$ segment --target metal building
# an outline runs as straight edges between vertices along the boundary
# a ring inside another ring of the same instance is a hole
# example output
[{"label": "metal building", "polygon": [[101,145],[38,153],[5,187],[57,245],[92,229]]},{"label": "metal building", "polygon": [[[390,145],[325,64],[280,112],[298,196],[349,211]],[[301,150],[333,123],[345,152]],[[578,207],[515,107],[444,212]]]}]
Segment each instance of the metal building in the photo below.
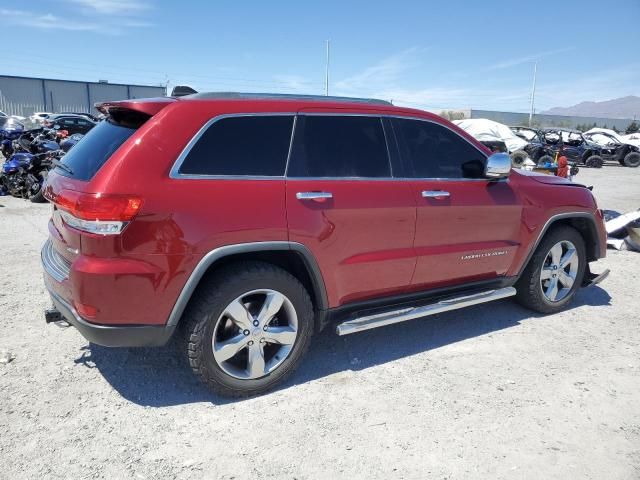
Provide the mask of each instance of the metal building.
[{"label": "metal building", "polygon": [[35,112],[41,111],[50,112],[80,112],[95,113],[94,104],[103,101],[165,96],[166,92],[165,86],[132,85],[103,82],[89,82],[0,75],[0,110],[10,115],[28,116]]}]

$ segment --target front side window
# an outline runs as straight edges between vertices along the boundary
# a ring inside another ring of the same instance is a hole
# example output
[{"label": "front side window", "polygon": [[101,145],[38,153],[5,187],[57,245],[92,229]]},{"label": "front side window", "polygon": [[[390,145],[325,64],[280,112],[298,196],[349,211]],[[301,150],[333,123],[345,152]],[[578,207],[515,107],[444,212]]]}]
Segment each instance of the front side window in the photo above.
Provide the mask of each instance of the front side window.
[{"label": "front side window", "polygon": [[347,116],[303,115],[298,118],[294,143],[287,176],[292,177],[321,177],[342,178],[363,177],[367,178],[390,177],[391,173],[387,147],[381,120],[379,117],[358,116]]},{"label": "front side window", "polygon": [[269,116],[242,116],[223,118],[212,123],[197,140],[186,156],[179,169],[179,174],[190,175],[237,176],[284,176],[294,118],[290,115],[271,115]]},{"label": "front side window", "polygon": [[393,118],[392,122],[400,147],[402,156],[413,178],[448,178],[452,179],[465,178],[482,178],[484,171],[487,156],[466,140],[454,132],[443,126],[433,122]]}]

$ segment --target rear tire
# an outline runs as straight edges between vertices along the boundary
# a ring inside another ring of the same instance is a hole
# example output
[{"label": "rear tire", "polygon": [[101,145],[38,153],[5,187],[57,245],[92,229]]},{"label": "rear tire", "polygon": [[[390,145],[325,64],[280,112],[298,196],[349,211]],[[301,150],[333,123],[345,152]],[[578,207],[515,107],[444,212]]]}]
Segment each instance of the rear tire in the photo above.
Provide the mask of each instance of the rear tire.
[{"label": "rear tire", "polygon": [[592,155],[585,160],[585,166],[589,168],[602,168],[602,167],[604,163],[603,158],[597,155]]},{"label": "rear tire", "polygon": [[554,162],[554,158],[549,155],[544,155],[539,158],[537,163],[539,164],[552,163]]},{"label": "rear tire", "polygon": [[623,163],[625,166],[633,168],[640,166],[640,153],[636,152],[629,152],[625,157]]},{"label": "rear tire", "polygon": [[[182,348],[194,373],[215,392],[227,397],[243,397],[265,393],[286,379],[296,368],[309,346],[314,328],[314,311],[308,292],[296,278],[286,271],[268,263],[258,262],[242,262],[223,267],[201,283],[191,300],[183,317]],[[267,305],[273,305],[274,313],[267,309]]]},{"label": "rear tire", "polygon": [[[554,313],[563,309],[573,298],[575,293],[582,283],[587,264],[586,251],[584,240],[580,233],[572,227],[563,225],[553,228],[546,234],[534,253],[516,285],[517,292],[516,299],[522,306],[541,313]],[[572,257],[568,255],[571,249],[575,250]],[[573,279],[569,286],[569,278]],[[562,264],[563,260],[570,263]],[[555,290],[552,281],[556,285]]]},{"label": "rear tire", "polygon": [[47,203],[47,199],[44,197],[42,188],[36,194],[30,197],[30,201],[33,203]]},{"label": "rear tire", "polygon": [[33,190],[30,190],[28,194],[29,196],[29,200],[34,203],[46,203],[47,199],[44,196],[44,183],[46,180],[48,173],[45,169],[44,171],[40,172],[40,176],[42,177],[43,181],[39,184],[39,188],[34,195]]}]

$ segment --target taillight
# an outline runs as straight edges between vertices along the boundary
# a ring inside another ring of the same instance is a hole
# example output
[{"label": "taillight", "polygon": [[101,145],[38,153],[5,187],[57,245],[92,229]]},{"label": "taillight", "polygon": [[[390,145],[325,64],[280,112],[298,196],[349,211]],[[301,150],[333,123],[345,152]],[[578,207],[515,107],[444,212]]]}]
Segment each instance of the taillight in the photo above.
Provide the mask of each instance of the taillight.
[{"label": "taillight", "polygon": [[128,223],[136,216],[142,205],[142,201],[139,197],[126,195],[104,194],[91,194],[78,192],[70,190],[63,190],[55,195],[47,188],[44,195],[57,206],[64,221],[70,226],[79,230],[95,234],[112,235],[121,233]]}]

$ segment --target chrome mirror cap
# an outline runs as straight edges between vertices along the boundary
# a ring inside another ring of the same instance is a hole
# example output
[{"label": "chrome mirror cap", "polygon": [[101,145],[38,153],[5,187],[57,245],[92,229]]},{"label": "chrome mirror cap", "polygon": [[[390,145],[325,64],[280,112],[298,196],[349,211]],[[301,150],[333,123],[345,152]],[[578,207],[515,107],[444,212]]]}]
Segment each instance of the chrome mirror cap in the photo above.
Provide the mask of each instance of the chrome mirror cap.
[{"label": "chrome mirror cap", "polygon": [[512,167],[512,162],[510,156],[505,153],[495,153],[488,157],[485,168],[485,177],[490,178],[503,178],[508,176]]}]

